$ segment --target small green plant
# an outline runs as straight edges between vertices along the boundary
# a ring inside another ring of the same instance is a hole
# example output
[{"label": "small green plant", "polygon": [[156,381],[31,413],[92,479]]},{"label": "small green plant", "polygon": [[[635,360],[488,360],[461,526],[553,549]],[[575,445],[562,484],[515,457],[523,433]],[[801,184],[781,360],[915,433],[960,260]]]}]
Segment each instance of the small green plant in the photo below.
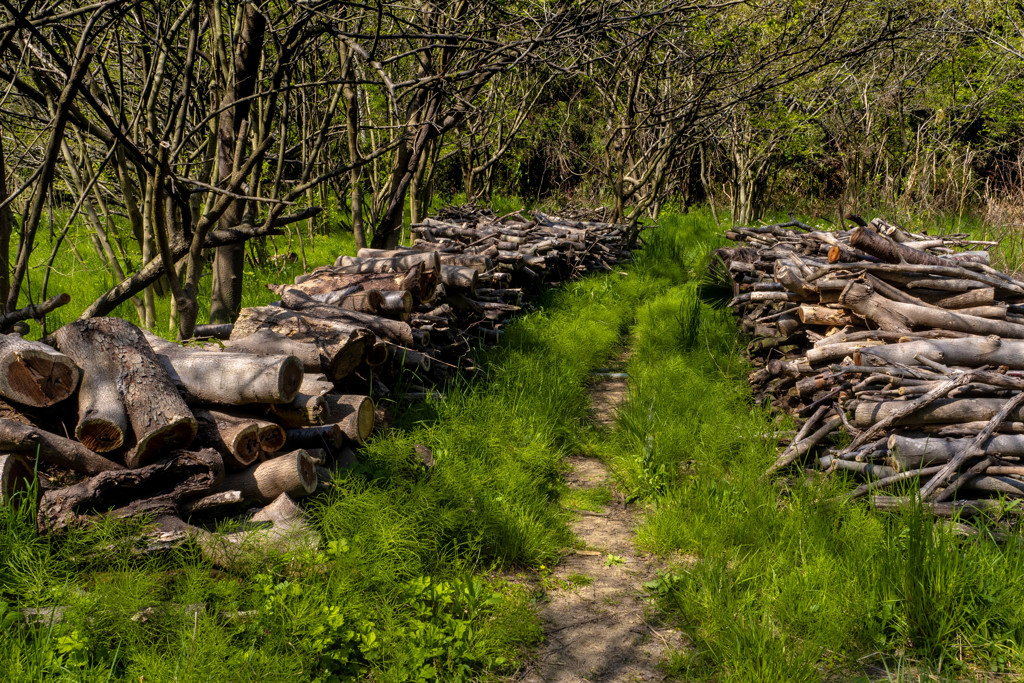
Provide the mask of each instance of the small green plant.
[{"label": "small green plant", "polygon": [[608,554],[604,561],[604,567],[611,567],[623,565],[626,563],[625,558],[612,554]]}]

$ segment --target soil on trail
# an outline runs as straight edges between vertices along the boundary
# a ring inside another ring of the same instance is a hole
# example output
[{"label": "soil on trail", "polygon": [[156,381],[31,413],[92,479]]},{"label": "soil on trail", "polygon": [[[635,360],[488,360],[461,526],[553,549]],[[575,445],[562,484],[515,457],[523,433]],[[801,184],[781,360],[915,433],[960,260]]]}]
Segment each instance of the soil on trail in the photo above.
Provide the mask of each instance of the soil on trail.
[{"label": "soil on trail", "polygon": [[[683,642],[677,631],[659,623],[643,588],[644,582],[654,579],[659,565],[654,558],[639,553],[635,546],[635,512],[625,506],[623,497],[614,489],[607,466],[595,458],[575,457],[570,460],[572,469],[568,477],[569,487],[580,489],[603,487],[612,491],[613,499],[601,512],[579,512],[572,529],[586,547],[570,554],[543,580],[548,600],[541,610],[546,639],[532,665],[515,680],[527,683],[555,683],[664,681],[659,665],[669,648],[678,649]],[[606,373],[593,387],[591,397],[595,422],[606,427],[613,425],[616,408],[627,394],[626,379],[615,373]]]}]

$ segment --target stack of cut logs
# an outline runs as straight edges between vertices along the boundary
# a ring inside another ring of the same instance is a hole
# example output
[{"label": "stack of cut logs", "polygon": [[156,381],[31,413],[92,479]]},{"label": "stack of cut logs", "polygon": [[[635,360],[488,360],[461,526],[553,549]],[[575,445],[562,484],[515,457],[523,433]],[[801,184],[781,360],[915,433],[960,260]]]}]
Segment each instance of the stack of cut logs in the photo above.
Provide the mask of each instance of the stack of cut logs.
[{"label": "stack of cut logs", "polygon": [[[146,548],[164,548],[191,538],[216,562],[230,565],[249,544],[287,549],[316,543],[293,500],[310,494],[330,479],[330,465],[354,462],[353,448],[368,437],[377,417],[372,398],[419,398],[434,391],[455,369],[473,369],[471,351],[482,342],[494,341],[510,316],[520,310],[522,290],[598,268],[607,270],[630,255],[623,245],[624,226],[564,221],[539,214],[528,220],[516,215],[500,219],[477,209],[447,221],[428,220],[413,229],[422,237],[411,247],[390,251],[365,250],[295,279],[295,284],[270,286],[281,300],[273,305],[243,309],[234,325],[199,326],[196,340],[184,345],[168,342],[117,318],[90,318],[64,326],[42,342],[29,342],[16,334],[0,335],[0,503],[32,491],[39,491],[38,524],[42,531],[58,531],[104,517],[125,518],[144,514],[159,518],[158,531],[146,537]],[[224,517],[247,519],[251,527],[230,535],[210,533],[203,528]],[[31,313],[0,321],[2,331]],[[259,506],[267,506],[254,518],[246,513]]]},{"label": "stack of cut logs", "polygon": [[921,500],[940,515],[970,515],[1007,509],[1000,501],[1024,496],[1024,282],[990,267],[988,248],[996,243],[972,241],[962,234],[939,237],[910,233],[878,219],[849,231],[821,232],[796,221],[755,228],[735,228],[727,236],[743,245],[715,251],[705,290],[725,283],[732,287],[731,307],[741,316],[742,326],[753,338],[746,351],[757,369],[749,377],[757,397],[794,416],[800,429],[782,437],[783,450],[769,472],[796,466],[817,467],[829,473],[842,472],[864,481],[850,496],[871,495],[876,508],[891,509],[907,501],[906,486],[918,487]]}]

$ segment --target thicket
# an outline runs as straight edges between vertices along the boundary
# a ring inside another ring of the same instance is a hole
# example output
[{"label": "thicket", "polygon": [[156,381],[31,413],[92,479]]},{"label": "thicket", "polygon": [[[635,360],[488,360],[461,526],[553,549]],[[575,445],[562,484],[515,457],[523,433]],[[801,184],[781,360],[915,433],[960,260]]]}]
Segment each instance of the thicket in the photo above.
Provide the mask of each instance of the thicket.
[{"label": "thicket", "polygon": [[393,246],[408,222],[420,220],[437,198],[482,202],[504,195],[609,206],[616,218],[635,222],[658,215],[664,206],[708,203],[716,215],[747,223],[772,207],[797,206],[826,216],[883,210],[901,220],[922,213],[983,213],[1004,225],[1019,222],[1017,206],[1024,197],[1021,150],[1022,9],[1013,3],[844,2],[763,0],[735,3],[691,3],[678,0],[612,0],[597,3],[415,2],[376,3],[118,0],[96,4],[27,0],[0,8],[0,260],[0,295],[7,310],[54,293],[46,274],[86,237],[110,280],[106,294],[80,305],[88,315],[108,314],[126,303],[145,327],[156,327],[160,297],[171,299],[169,331],[187,338],[197,321],[230,321],[241,304],[246,263],[269,259],[266,236],[287,230],[297,239],[327,232],[351,234],[357,245]]}]

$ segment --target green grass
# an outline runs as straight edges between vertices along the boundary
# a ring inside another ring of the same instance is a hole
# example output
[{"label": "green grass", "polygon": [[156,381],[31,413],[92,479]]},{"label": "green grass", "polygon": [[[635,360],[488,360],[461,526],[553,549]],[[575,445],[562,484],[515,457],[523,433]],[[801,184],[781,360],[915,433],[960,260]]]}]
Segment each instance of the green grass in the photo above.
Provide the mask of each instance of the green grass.
[{"label": "green grass", "polygon": [[[328,225],[321,223],[311,238],[306,221],[288,227],[286,235],[266,239],[261,245],[251,241],[247,247],[242,306],[264,305],[279,298],[265,287],[267,283],[291,282],[295,276],[303,272],[303,253],[308,268],[333,263],[340,254],[354,254],[356,250],[352,234],[340,228],[336,222]],[[47,315],[46,323],[48,331],[74,320],[96,299],[118,283],[90,241],[90,233],[83,219],[77,218],[73,224],[54,261],[46,292],[47,298],[66,291],[72,298],[71,303]],[[30,261],[27,282],[22,288],[19,305],[41,300],[43,280],[53,247],[59,236],[40,230]],[[155,298],[157,317],[156,333],[173,337],[168,328],[171,297],[165,286],[162,294]],[[208,273],[201,278],[198,295],[199,313],[198,324],[208,322],[212,281]],[[138,269],[141,259],[138,244],[132,239],[125,237],[115,251],[125,254],[133,272]],[[140,324],[139,316],[131,302],[124,302],[110,314]],[[126,221],[120,220],[119,229],[122,234],[131,235]],[[295,254],[295,260],[281,259],[275,262],[271,256]],[[33,321],[31,336],[38,336],[40,329]],[[17,246],[16,238],[12,246],[12,264]]]},{"label": "green grass", "polygon": [[[633,332],[634,353],[628,365],[632,388],[611,439],[602,449],[613,465],[618,482],[648,510],[638,536],[643,547],[667,557],[689,556],[649,586],[661,606],[686,633],[693,645],[672,655],[666,668],[681,680],[804,681],[833,680],[868,674],[873,678],[934,672],[944,677],[971,677],[986,671],[1021,671],[1024,664],[1024,582],[1020,581],[1024,547],[1016,534],[1003,548],[988,540],[962,541],[919,510],[890,518],[870,511],[864,503],[840,503],[837,494],[853,485],[839,478],[790,486],[761,477],[777,452],[771,433],[786,420],[754,405],[745,382],[748,369],[739,354],[744,342],[730,313],[698,303],[694,282],[677,282],[641,305]],[[637,267],[654,273],[671,261],[700,267],[703,252],[716,243],[713,224],[701,215],[666,220]]]},{"label": "green grass", "polygon": [[[594,436],[587,417],[590,371],[608,363],[632,322],[639,301],[654,294],[661,281],[644,275],[594,277],[542,294],[542,308],[509,327],[501,345],[481,354],[479,380],[453,382],[442,399],[427,401],[400,414],[395,428],[370,440],[355,471],[337,472],[333,488],[304,505],[324,541],[317,553],[278,559],[244,571],[220,572],[190,547],[163,557],[136,556],[122,539],[133,537],[138,525],[106,524],[57,537],[36,536],[31,505],[0,508],[0,623],[10,627],[0,630],[0,680],[206,680],[229,670],[231,680],[327,680],[371,677],[377,681],[439,680],[489,680],[511,673],[540,632],[531,590],[501,578],[509,571],[537,569],[556,562],[573,540],[563,502],[565,455],[589,448]],[[32,626],[21,625],[20,609],[62,607],[64,620]],[[415,444],[425,444],[433,451],[436,465],[428,471],[413,457]]]}]

